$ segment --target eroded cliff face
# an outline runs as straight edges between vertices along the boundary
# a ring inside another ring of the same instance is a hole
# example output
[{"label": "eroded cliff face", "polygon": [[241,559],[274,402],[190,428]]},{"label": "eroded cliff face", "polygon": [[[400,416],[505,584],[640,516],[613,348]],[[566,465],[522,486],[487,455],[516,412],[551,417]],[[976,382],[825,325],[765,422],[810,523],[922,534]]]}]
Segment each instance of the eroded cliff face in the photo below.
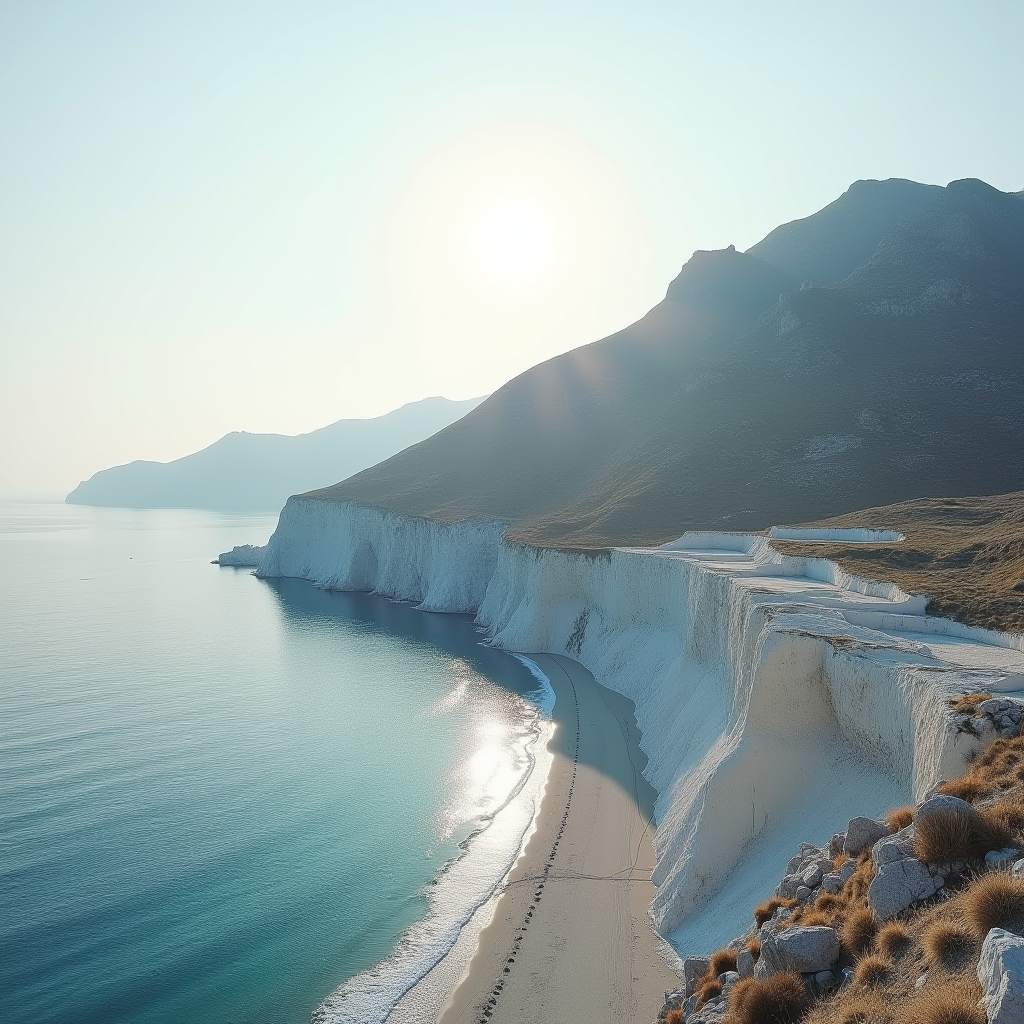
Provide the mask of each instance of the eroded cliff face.
[{"label": "eroded cliff face", "polygon": [[924,601],[892,586],[853,578],[825,560],[783,557],[763,537],[697,533],[657,549],[616,549],[599,556],[513,544],[502,538],[505,522],[484,521],[444,524],[325,499],[291,498],[257,572],[262,576],[300,576],[324,587],[367,591],[419,603],[427,610],[475,613],[496,646],[515,651],[564,653],[585,665],[600,682],[632,698],[648,762],[644,773],[658,790],[654,921],[680,945],[698,927],[706,945],[719,930],[728,938],[762,887],[770,888],[798,840],[839,830],[853,814],[875,813],[924,794],[938,779],[959,776],[972,752],[992,737],[965,732],[945,701],[967,691],[1007,692],[1024,689],[1024,638],[976,630],[924,616]]}]

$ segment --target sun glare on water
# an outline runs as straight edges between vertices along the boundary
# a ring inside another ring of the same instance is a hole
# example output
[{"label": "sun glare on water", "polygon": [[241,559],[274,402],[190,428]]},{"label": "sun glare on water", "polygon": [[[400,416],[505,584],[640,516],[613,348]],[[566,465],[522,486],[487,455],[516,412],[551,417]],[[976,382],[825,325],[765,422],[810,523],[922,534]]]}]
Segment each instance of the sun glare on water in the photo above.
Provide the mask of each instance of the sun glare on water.
[{"label": "sun glare on water", "polygon": [[557,237],[553,220],[543,205],[528,196],[509,195],[489,202],[480,211],[471,225],[469,247],[474,265],[482,275],[499,284],[513,287],[529,284],[541,278],[550,270],[557,249]]}]

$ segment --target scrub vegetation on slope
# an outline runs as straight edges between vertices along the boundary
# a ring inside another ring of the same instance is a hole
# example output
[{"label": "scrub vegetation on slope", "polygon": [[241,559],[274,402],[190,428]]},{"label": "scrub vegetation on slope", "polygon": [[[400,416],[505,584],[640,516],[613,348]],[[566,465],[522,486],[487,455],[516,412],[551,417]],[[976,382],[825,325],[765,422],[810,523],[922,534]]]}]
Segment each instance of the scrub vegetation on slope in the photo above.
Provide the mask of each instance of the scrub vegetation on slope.
[{"label": "scrub vegetation on slope", "polygon": [[[1024,799],[1024,739],[1019,735],[994,741],[962,778],[937,787],[937,798],[913,808],[897,808],[885,822],[856,819],[878,827],[875,838],[852,856],[849,849],[855,823],[819,851],[807,844],[793,861],[836,852],[832,863],[813,870],[827,871],[816,894],[800,893],[801,898],[772,897],[754,909],[750,932],[704,960],[694,959],[705,971],[680,991],[670,994],[661,1018],[668,1024],[799,1024],[980,1024],[1015,1021],[1014,984],[982,987],[979,965],[986,940],[1024,944]],[[892,848],[903,846],[900,852],[941,876],[942,886],[930,896],[910,901],[894,913],[879,912],[878,875],[893,866]],[[837,940],[816,970],[785,963],[784,943],[801,933],[812,939],[831,932]]]}]

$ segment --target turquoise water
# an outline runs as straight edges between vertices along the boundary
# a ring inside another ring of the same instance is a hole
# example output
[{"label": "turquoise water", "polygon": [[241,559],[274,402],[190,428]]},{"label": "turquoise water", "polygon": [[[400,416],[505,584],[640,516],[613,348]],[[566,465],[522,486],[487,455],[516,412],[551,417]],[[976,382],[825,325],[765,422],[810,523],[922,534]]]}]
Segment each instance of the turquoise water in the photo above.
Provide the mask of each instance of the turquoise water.
[{"label": "turquoise water", "polygon": [[138,511],[0,503],[0,1019],[6,1022],[304,1022],[328,992],[389,954],[399,934],[428,911],[424,889],[480,816],[505,799],[521,768],[534,679],[517,660],[478,644],[480,636],[466,617],[433,615],[365,595],[326,594],[298,581],[261,582],[245,571],[212,567],[210,558],[238,543],[265,543],[275,521],[183,511]]}]

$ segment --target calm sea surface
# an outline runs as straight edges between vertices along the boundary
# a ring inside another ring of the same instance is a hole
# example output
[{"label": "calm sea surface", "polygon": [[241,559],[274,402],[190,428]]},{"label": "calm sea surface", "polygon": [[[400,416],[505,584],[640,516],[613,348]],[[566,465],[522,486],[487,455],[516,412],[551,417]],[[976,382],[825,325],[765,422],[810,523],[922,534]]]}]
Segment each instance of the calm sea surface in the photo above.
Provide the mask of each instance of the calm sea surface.
[{"label": "calm sea surface", "polygon": [[428,911],[424,890],[481,816],[504,801],[522,773],[534,681],[522,664],[484,646],[468,618],[427,614],[370,596],[323,593],[300,581],[261,582],[245,571],[210,566],[210,558],[238,543],[264,543],[276,524],[272,518],[232,517],[189,511],[137,511],[6,503],[0,505],[0,1018],[5,1022],[300,1022],[338,985],[390,954],[400,933]]}]

